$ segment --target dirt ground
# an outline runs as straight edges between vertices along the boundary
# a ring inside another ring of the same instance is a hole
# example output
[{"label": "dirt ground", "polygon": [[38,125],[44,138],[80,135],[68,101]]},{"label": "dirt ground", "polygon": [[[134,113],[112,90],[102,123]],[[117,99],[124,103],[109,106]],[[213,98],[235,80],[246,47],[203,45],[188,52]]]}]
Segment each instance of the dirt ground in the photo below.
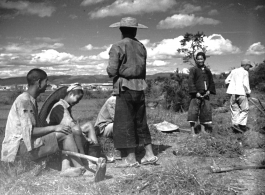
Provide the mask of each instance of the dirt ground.
[{"label": "dirt ground", "polygon": [[[160,167],[164,168],[171,167],[178,164],[178,163],[183,164],[191,169],[196,170],[198,176],[199,182],[203,183],[205,181],[213,180],[217,180],[221,182],[229,181],[226,186],[230,190],[236,194],[249,195],[258,195],[265,194],[265,169],[257,169],[237,170],[228,172],[220,173],[212,173],[210,166],[212,166],[214,161],[218,167],[231,167],[239,165],[260,165],[264,161],[265,157],[265,151],[258,149],[245,150],[244,155],[239,158],[217,158],[185,156],[177,156],[173,154],[173,151],[177,151],[181,147],[180,140],[184,138],[189,135],[185,133],[176,133],[172,135],[168,135],[168,144],[164,145],[160,145],[159,143],[154,143],[154,147],[155,151],[159,158],[159,161],[154,165],[142,166],[138,168],[126,168],[122,169],[114,168],[115,164],[108,164],[107,174],[107,178],[106,183],[111,185],[112,181],[118,178],[123,177],[127,177],[142,169],[152,170],[155,167],[160,168]],[[138,155],[139,160],[143,156],[143,152]]]}]

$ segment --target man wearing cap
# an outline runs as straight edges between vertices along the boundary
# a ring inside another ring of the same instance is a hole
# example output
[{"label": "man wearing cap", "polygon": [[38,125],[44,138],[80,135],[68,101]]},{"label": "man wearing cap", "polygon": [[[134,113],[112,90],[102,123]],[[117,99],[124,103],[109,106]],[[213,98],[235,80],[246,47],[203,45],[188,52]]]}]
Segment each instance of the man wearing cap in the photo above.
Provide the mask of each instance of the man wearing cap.
[{"label": "man wearing cap", "polygon": [[247,129],[246,125],[248,116],[249,108],[248,97],[250,97],[251,89],[250,91],[249,80],[249,75],[248,73],[249,69],[253,67],[251,62],[249,60],[245,59],[241,61],[241,67],[238,68],[231,71],[231,72],[226,79],[225,82],[228,86],[227,91],[226,93],[231,94],[230,102],[230,106],[232,119],[232,124],[234,129],[244,133]]},{"label": "man wearing cap", "polygon": [[118,41],[117,43],[113,44],[109,52],[109,64],[107,68],[107,72],[110,78],[113,78],[113,94],[116,95],[116,103],[113,129],[114,147],[121,151],[122,161],[122,167],[136,167],[140,164],[136,161],[135,152],[136,145],[143,145],[146,151],[145,156],[141,159],[141,164],[154,164],[158,159],[153,153],[150,132],[147,123],[146,117],[145,96],[144,91],[147,86],[145,79],[146,77],[146,63],[147,53],[144,45],[135,38],[137,32],[137,28],[147,28],[145,25],[139,24],[135,18],[128,17],[126,18],[122,18],[120,22],[110,25],[110,27],[119,27],[122,35],[122,40]]}]

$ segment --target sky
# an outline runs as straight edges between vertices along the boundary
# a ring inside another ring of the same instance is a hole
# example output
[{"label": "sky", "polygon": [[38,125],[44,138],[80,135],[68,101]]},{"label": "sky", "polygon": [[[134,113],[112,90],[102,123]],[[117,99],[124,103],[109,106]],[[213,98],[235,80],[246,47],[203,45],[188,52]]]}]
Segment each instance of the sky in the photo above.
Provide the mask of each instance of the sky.
[{"label": "sky", "polygon": [[181,48],[180,41],[185,33],[205,32],[204,44],[207,48],[207,53],[210,57],[205,61],[214,73],[228,72],[235,67],[239,67],[242,59],[248,59],[255,63],[261,63],[265,58],[265,0],[27,0],[0,0],[0,78],[25,76],[31,68],[42,68],[50,75],[96,75],[101,74],[106,75],[106,68],[108,64],[110,46],[121,39],[119,28],[108,28],[112,24],[118,22],[124,17],[135,17],[139,23],[148,26],[148,29],[138,29],[136,38],[144,44],[147,50],[147,75],[163,72],[172,72],[178,69],[185,72],[191,66],[183,62],[182,58],[184,54],[178,53],[177,49]]}]

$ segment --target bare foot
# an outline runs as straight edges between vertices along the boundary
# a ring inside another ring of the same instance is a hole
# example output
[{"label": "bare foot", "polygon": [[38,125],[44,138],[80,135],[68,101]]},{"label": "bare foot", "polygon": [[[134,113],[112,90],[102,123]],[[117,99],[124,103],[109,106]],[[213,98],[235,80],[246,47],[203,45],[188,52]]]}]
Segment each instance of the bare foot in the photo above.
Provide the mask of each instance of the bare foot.
[{"label": "bare foot", "polygon": [[70,167],[66,169],[62,171],[61,171],[60,175],[64,177],[75,177],[79,176],[83,173],[84,169],[83,167]]}]

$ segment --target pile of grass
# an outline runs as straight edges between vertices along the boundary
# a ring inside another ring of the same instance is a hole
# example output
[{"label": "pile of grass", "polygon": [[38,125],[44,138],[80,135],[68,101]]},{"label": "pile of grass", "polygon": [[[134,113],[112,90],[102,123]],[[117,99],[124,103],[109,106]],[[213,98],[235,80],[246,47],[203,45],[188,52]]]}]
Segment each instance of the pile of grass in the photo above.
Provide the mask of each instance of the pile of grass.
[{"label": "pile of grass", "polygon": [[195,137],[190,136],[182,140],[181,141],[181,147],[176,151],[177,155],[188,156],[214,157],[224,157],[231,158],[238,157],[243,154],[244,150],[241,140],[237,135],[232,135],[232,134],[224,136],[219,134],[218,134],[214,136],[210,134],[200,134]]},{"label": "pile of grass", "polygon": [[125,179],[117,179],[116,183],[113,185],[111,190],[113,194],[166,194],[182,195],[199,194],[220,194],[224,195],[227,194],[231,194],[231,192],[227,186],[230,182],[224,183],[220,182],[222,181],[215,182],[207,180],[208,181],[199,181],[197,174],[195,170],[191,170],[184,166],[181,162],[177,162],[176,164],[170,165],[166,168],[154,168],[150,170],[141,170],[137,172],[135,176],[128,177]]}]

